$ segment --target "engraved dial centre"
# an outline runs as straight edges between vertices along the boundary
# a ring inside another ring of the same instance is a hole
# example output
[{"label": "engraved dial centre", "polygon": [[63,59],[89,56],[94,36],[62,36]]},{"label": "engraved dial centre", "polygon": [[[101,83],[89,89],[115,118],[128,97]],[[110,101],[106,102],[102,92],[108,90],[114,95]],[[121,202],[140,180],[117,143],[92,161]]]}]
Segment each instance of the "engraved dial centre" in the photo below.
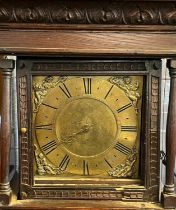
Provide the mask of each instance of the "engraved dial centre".
[{"label": "engraved dial centre", "polygon": [[69,152],[75,155],[80,156],[88,157],[98,155],[104,152],[109,148],[115,144],[118,131],[117,119],[111,109],[103,102],[93,98],[78,98],[67,103],[63,109],[58,112],[55,124],[56,133],[59,143]]}]

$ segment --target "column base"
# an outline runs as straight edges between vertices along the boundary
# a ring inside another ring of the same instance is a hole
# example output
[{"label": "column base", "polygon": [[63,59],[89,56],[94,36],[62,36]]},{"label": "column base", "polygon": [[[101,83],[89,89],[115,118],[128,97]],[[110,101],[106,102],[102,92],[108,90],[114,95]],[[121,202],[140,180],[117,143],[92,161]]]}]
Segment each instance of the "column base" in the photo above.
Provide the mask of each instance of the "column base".
[{"label": "column base", "polygon": [[5,184],[0,184],[0,205],[9,205],[11,203],[12,197],[12,193],[9,183]]},{"label": "column base", "polygon": [[176,194],[175,193],[169,194],[163,193],[162,196],[162,203],[165,209],[166,208],[176,208]]}]

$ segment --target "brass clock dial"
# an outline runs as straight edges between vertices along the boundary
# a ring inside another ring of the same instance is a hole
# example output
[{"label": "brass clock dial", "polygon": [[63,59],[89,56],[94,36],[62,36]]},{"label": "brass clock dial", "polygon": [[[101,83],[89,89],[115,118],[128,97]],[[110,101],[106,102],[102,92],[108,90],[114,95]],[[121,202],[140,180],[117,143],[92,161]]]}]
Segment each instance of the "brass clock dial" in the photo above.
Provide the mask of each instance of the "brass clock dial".
[{"label": "brass clock dial", "polygon": [[125,77],[121,76],[112,77],[104,76],[93,76],[43,77],[33,77],[33,118],[35,153],[35,158],[36,162],[35,173],[40,175],[44,175],[50,174],[67,177],[72,176],[78,177],[82,176],[87,177],[100,177],[104,178],[113,177],[131,177],[137,176],[138,162],[140,127],[140,118],[142,87],[142,77],[138,76],[129,76]]}]

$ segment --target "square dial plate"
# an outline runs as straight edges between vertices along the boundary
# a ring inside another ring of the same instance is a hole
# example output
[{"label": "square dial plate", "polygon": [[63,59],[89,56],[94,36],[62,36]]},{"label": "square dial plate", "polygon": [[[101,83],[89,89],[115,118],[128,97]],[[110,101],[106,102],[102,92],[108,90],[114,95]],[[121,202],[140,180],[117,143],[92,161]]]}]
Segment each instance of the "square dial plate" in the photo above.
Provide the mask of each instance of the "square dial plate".
[{"label": "square dial plate", "polygon": [[33,133],[34,159],[34,179],[42,179],[48,177],[51,179],[91,179],[100,178],[107,179],[128,178],[139,179],[139,164],[140,142],[141,118],[142,91],[143,87],[143,76],[33,76],[32,85],[33,89]]}]

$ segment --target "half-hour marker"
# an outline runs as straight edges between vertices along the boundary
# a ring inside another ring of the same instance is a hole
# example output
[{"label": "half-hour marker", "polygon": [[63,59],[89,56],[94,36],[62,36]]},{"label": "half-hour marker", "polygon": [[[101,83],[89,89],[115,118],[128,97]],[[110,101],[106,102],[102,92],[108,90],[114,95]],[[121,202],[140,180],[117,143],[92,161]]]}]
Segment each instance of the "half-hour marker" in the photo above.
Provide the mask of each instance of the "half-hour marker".
[{"label": "half-hour marker", "polygon": [[113,168],[109,162],[104,158],[105,162],[109,165],[110,168]]},{"label": "half-hour marker", "polygon": [[129,155],[131,153],[131,149],[124,145],[119,142],[118,141],[114,148],[125,155]]},{"label": "half-hour marker", "polygon": [[106,99],[108,95],[109,95],[111,91],[114,86],[113,84],[110,89],[108,91],[104,98],[105,99]]},{"label": "half-hour marker", "polygon": [[137,126],[121,126],[121,131],[133,132],[137,132]]},{"label": "half-hour marker", "polygon": [[72,97],[66,85],[64,84],[66,83],[62,83],[62,85],[59,85],[59,87],[66,96],[67,97],[69,98]]},{"label": "half-hour marker", "polygon": [[92,90],[91,91],[92,87],[92,82],[91,78],[83,78],[84,86],[85,94],[91,94]]},{"label": "half-hour marker", "polygon": [[88,162],[84,160],[83,161],[83,175],[89,175],[89,171]]},{"label": "half-hour marker", "polygon": [[42,146],[43,151],[46,152],[46,156],[48,154],[57,148],[57,144],[55,140],[52,141]]},{"label": "half-hour marker", "polygon": [[133,105],[130,103],[128,104],[127,104],[122,107],[118,109],[117,110],[118,114],[119,113],[127,109]]},{"label": "half-hour marker", "polygon": [[36,125],[36,129],[50,130],[52,130],[52,124],[49,124],[45,125]]},{"label": "half-hour marker", "polygon": [[57,109],[58,108],[51,105],[44,103],[41,104],[43,105],[53,109]]},{"label": "half-hour marker", "polygon": [[70,159],[68,155],[65,155],[60,164],[59,163],[59,168],[62,170],[66,170],[67,167],[70,161]]}]

